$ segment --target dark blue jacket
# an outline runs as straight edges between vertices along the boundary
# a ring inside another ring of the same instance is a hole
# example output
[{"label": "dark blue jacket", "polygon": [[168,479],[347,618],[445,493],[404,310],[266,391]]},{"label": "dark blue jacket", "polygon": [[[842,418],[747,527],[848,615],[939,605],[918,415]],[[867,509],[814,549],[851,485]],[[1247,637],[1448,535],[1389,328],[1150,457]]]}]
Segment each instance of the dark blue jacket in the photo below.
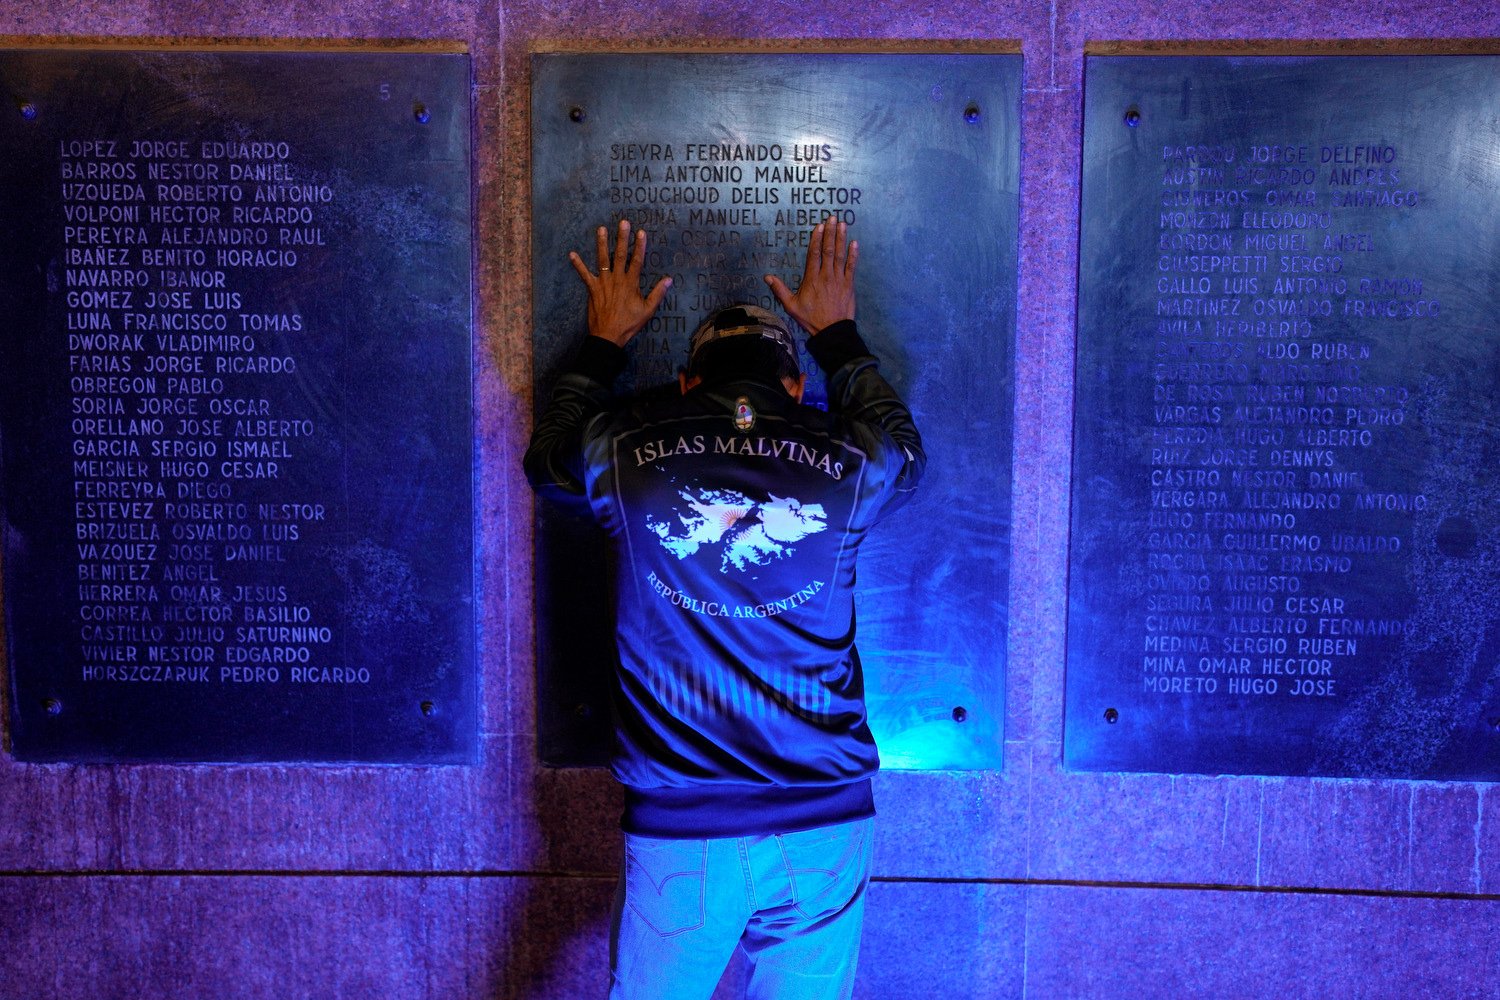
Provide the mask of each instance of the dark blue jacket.
[{"label": "dark blue jacket", "polygon": [[619,668],[614,698],[616,741],[613,772],[626,787],[625,830],[662,837],[735,836],[810,828],[872,815],[869,779],[880,763],[867,722],[853,602],[857,549],[877,520],[912,494],[926,457],[908,409],[880,374],[852,321],[831,326],[808,343],[828,377],[829,412],[796,403],[779,384],[756,380],[707,382],[683,395],[654,395],[611,410],[610,386],[624,365],[623,350],[590,337],[570,372],[562,376],[534,432],[524,465],[534,488],[585,492],[595,516],[608,531],[617,549],[616,603]]}]

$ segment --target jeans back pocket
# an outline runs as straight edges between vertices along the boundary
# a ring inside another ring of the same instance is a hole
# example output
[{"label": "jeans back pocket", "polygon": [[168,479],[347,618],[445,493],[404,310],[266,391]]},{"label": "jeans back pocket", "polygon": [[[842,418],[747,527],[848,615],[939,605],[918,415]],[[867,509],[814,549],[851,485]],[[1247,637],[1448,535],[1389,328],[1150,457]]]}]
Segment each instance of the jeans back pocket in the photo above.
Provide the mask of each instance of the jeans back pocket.
[{"label": "jeans back pocket", "polygon": [[828,827],[777,836],[791,886],[792,902],[797,912],[807,918],[844,909],[867,882],[872,843],[869,836],[873,822],[866,819]]},{"label": "jeans back pocket", "polygon": [[704,895],[707,845],[704,840],[669,840],[628,836],[626,840],[625,869],[626,903],[637,916],[661,936],[671,936],[702,927],[705,921]]}]

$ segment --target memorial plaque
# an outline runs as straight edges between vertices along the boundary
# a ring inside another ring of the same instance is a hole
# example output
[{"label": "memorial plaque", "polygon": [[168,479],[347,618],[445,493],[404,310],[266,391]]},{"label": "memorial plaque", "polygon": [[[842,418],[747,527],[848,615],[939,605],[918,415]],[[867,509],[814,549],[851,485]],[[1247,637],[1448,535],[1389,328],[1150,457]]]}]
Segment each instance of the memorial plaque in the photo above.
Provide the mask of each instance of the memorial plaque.
[{"label": "memorial plaque", "polygon": [[23,760],[468,762],[478,739],[472,596],[472,434],[470,314],[469,59],[438,54],[0,51],[0,197],[8,231],[0,247],[0,307],[4,314],[0,409],[3,450],[4,576],[13,750]]},{"label": "memorial plaque", "polygon": [[1066,764],[1077,769],[1492,780],[1500,776],[1500,507],[1500,405],[1494,388],[1500,360],[1500,62],[1491,57],[1091,57],[1087,64],[1065,742]]},{"label": "memorial plaque", "polygon": [[[885,766],[903,768],[998,768],[1001,759],[1007,618],[1014,313],[1016,271],[1020,56],[1009,55],[726,54],[542,55],[533,62],[533,173],[536,396],[539,408],[584,335],[585,290],[565,257],[574,248],[592,260],[594,228],[625,218],[650,232],[646,275],[672,274],[675,283],[659,314],[634,342],[622,394],[674,386],[693,329],[712,309],[738,301],[777,308],[761,277],[769,271],[796,285],[809,232],[827,213],[848,221],[861,249],[857,319],[884,372],[913,408],[930,460],[918,498],[876,528],[860,554],[857,627],[872,722]],[[603,760],[609,739],[609,679],[615,660],[606,540],[584,513],[538,503],[537,541],[539,730],[542,758],[557,765]],[[826,406],[825,382],[805,352],[809,401]]]}]

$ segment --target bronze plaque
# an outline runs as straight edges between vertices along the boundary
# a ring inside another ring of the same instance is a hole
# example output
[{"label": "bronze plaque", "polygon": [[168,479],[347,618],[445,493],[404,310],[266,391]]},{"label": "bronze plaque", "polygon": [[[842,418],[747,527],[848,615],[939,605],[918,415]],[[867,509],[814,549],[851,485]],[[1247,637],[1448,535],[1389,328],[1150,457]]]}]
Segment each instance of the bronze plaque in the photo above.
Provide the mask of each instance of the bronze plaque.
[{"label": "bronze plaque", "polygon": [[462,54],[32,51],[0,52],[0,197],[8,230],[1,251],[4,580],[13,749],[27,760],[464,762],[475,759],[478,727],[473,635],[469,132],[469,61]]},{"label": "bronze plaque", "polygon": [[[1018,178],[1020,57],[1009,55],[718,54],[540,55],[533,62],[533,245],[537,401],[544,402],[558,371],[584,335],[584,290],[565,257],[570,248],[592,254],[593,228],[624,217],[650,231],[647,275],[673,274],[674,286],[660,313],[634,342],[624,393],[671,382],[687,358],[688,334],[714,308],[740,300],[776,307],[761,275],[800,276],[809,230],[827,213],[846,220],[861,244],[859,322],[886,375],[912,405],[930,460],[918,498],[875,531],[860,553],[858,645],[865,665],[871,724],[888,768],[997,768],[1001,756],[1007,609]],[[599,761],[609,738],[607,680],[615,659],[604,538],[587,519],[539,502],[537,532],[540,739],[543,759],[560,764]],[[803,357],[812,402],[825,399],[823,380],[810,356]]]},{"label": "bronze plaque", "polygon": [[1500,422],[1495,383],[1500,367],[1500,200],[1500,62],[1491,57],[1092,57],[1087,64],[1065,751],[1067,765],[1080,769],[1494,780],[1500,773],[1500,542],[1496,532]]}]

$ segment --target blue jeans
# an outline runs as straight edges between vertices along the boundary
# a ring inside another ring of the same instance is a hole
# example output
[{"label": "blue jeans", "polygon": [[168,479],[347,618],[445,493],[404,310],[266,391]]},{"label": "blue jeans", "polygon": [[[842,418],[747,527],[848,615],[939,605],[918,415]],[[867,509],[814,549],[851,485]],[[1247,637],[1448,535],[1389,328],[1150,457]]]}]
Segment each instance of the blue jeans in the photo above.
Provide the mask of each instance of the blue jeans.
[{"label": "blue jeans", "polygon": [[747,1000],[849,1000],[852,994],[869,875],[873,818],[787,834],[728,838],[672,840],[626,835],[624,873],[617,892],[611,936],[611,1000],[709,1000],[736,947],[742,947],[750,965]]}]

